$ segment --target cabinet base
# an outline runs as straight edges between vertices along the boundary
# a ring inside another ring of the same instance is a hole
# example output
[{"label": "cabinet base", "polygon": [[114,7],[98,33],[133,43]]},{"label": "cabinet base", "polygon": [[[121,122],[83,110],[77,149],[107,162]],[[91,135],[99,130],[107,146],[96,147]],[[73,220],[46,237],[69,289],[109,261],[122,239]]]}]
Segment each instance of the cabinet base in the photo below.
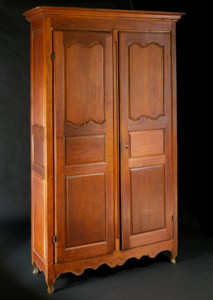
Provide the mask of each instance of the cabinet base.
[{"label": "cabinet base", "polygon": [[[153,259],[158,253],[165,251],[169,251],[171,254],[170,260],[173,265],[176,261],[177,250],[175,250],[174,241],[171,240],[158,243],[130,249],[122,251],[114,252],[110,254],[102,256],[96,257],[75,261],[69,261],[49,266],[48,271],[45,265],[40,261],[38,256],[33,252],[33,260],[37,262],[33,264],[35,272],[34,274],[37,274],[37,270],[43,270],[46,279],[47,285],[47,290],[50,295],[54,292],[54,287],[53,285],[55,281],[61,274],[66,273],[72,273],[76,275],[81,275],[86,269],[90,268],[95,270],[96,269],[103,264],[106,264],[110,267],[114,267],[123,265],[128,259],[133,258],[139,259],[143,256],[148,256]],[[40,268],[38,269],[37,264]]]}]

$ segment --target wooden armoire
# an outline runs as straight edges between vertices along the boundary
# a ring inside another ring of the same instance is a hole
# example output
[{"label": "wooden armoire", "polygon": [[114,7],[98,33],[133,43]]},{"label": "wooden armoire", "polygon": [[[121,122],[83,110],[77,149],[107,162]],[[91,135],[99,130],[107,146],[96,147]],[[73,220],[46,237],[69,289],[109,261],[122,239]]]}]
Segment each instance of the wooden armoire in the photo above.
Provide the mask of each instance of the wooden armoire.
[{"label": "wooden armoire", "polygon": [[86,268],[97,269],[102,263],[111,266],[121,265],[130,258],[141,258],[144,254],[154,258],[161,251],[171,251],[171,260],[174,264],[177,253],[177,137],[176,102],[176,42],[175,30],[177,20],[181,18],[180,13],[51,7],[37,7],[26,12],[25,16],[31,24],[31,145],[32,175],[32,260],[34,272],[44,271],[49,293],[53,292],[53,283],[60,274],[67,272],[81,275]]}]

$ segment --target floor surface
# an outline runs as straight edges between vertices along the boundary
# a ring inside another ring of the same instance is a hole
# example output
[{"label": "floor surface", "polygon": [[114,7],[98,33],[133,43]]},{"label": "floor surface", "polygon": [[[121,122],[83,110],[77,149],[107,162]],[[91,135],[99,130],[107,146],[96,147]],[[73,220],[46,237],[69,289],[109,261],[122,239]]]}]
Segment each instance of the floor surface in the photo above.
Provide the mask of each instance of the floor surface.
[{"label": "floor surface", "polygon": [[1,281],[0,279],[1,293],[1,299],[29,298],[30,299],[58,299],[62,300],[66,299],[81,300],[125,300],[130,299],[155,300],[213,300],[213,238],[197,229],[180,226],[179,231],[179,252],[176,265],[171,264],[168,257],[163,254],[159,254],[155,259],[143,258],[141,260],[131,259],[123,266],[112,269],[105,265],[101,266],[98,270],[87,270],[84,274],[79,277],[69,274],[61,276],[55,283],[55,293],[51,295],[47,295],[45,281],[42,273],[36,276],[32,274],[32,270],[30,256],[30,244],[29,223],[11,223],[5,224],[0,227],[1,245],[0,251],[1,255],[0,267]]}]

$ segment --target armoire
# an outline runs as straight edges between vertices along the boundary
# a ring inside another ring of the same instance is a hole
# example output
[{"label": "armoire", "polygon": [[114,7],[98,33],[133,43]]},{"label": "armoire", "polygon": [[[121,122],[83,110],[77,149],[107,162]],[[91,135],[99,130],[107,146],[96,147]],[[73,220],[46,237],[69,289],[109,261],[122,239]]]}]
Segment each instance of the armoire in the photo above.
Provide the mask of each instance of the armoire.
[{"label": "armoire", "polygon": [[38,7],[27,11],[24,15],[31,24],[31,165],[32,261],[34,275],[43,270],[50,294],[54,291],[53,286],[55,280],[61,273],[70,272],[80,275],[88,268],[97,269],[102,263],[112,267],[123,264],[130,258],[140,258],[145,255],[153,258],[160,252],[168,250],[171,254],[171,262],[175,263],[177,252],[177,129],[176,104],[176,23],[181,17],[182,13],[96,9],[51,7]]}]

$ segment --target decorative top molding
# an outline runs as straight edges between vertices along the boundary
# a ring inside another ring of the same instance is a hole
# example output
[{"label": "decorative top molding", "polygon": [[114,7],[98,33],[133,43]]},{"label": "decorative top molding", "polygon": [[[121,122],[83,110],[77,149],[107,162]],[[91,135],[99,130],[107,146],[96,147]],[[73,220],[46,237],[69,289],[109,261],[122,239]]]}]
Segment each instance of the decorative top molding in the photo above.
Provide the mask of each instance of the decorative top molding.
[{"label": "decorative top molding", "polygon": [[44,6],[42,7],[38,7],[31,9],[24,13],[24,15],[28,21],[32,21],[44,17],[42,16],[49,17],[62,17],[79,18],[86,17],[111,18],[124,18],[128,17],[140,19],[150,19],[168,21],[175,21],[179,20],[184,13],[170,12],[145,11],[122,10],[102,9],[83,8],[69,7],[50,7]]},{"label": "decorative top molding", "polygon": [[78,126],[68,121],[65,121],[64,126],[64,133],[65,137],[74,136],[84,135],[101,134],[105,134],[106,126],[106,122],[104,121],[100,124],[98,124],[92,121],[86,122],[88,123],[83,123],[82,125]]}]

